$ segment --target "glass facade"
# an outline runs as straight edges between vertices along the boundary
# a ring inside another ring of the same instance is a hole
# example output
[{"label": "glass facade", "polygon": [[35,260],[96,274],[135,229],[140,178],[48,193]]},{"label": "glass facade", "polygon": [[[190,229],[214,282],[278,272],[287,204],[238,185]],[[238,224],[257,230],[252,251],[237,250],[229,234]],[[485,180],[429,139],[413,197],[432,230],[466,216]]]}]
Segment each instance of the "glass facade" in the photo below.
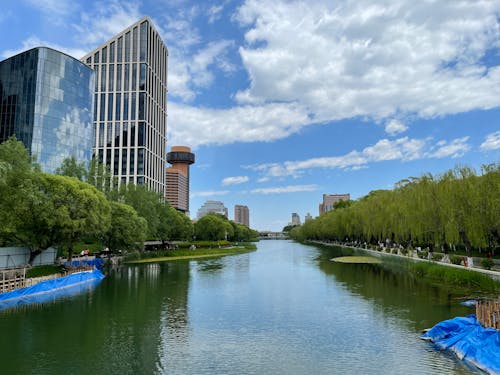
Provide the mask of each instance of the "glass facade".
[{"label": "glass facade", "polygon": [[0,62],[0,143],[13,135],[22,141],[44,171],[51,173],[60,166],[64,159],[73,156],[80,162],[89,162],[92,156],[93,134],[93,106],[94,72],[84,64],[69,56],[49,48],[39,47],[22,53]]}]

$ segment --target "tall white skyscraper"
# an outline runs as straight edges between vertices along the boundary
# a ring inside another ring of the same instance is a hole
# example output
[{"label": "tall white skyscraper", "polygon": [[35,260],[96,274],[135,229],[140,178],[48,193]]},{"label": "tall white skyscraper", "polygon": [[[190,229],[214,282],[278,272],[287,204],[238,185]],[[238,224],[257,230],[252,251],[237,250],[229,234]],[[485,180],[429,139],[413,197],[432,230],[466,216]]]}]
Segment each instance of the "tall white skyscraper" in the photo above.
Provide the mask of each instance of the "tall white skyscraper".
[{"label": "tall white skyscraper", "polygon": [[163,195],[165,195],[167,91],[168,50],[148,17],[144,17],[103,44],[82,58],[83,62],[94,69],[95,75],[94,154],[100,162],[108,166],[119,183],[145,185]]}]

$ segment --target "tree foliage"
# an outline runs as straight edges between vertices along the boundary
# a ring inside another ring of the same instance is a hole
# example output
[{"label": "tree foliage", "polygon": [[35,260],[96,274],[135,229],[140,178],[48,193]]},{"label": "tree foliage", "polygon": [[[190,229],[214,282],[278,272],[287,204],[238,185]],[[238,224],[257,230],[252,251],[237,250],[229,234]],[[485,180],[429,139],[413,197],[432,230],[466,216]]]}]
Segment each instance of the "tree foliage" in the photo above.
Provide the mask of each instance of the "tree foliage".
[{"label": "tree foliage", "polygon": [[126,250],[141,249],[144,241],[147,227],[146,221],[143,217],[139,216],[134,208],[126,204],[115,202],[111,202],[111,224],[109,228],[102,237],[104,244],[111,250]]},{"label": "tree foliage", "polygon": [[396,242],[407,245],[442,249],[446,252],[452,246],[462,246],[471,253],[471,248],[494,248],[500,245],[500,163],[483,166],[481,176],[469,167],[459,166],[438,176],[426,174],[418,178],[412,177],[398,182],[393,190],[377,190],[347,205],[337,206],[334,210],[291,230],[291,235],[296,239],[347,240],[372,243],[383,242]]}]

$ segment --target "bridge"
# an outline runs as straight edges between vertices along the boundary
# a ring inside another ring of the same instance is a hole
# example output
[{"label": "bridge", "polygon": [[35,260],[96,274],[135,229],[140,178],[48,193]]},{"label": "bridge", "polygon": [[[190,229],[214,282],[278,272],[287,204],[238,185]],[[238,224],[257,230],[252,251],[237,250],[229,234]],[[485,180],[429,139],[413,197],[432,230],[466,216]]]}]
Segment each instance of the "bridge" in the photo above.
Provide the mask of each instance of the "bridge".
[{"label": "bridge", "polygon": [[290,238],[287,232],[278,232],[262,231],[264,232],[259,232],[259,240],[279,240],[288,239]]}]

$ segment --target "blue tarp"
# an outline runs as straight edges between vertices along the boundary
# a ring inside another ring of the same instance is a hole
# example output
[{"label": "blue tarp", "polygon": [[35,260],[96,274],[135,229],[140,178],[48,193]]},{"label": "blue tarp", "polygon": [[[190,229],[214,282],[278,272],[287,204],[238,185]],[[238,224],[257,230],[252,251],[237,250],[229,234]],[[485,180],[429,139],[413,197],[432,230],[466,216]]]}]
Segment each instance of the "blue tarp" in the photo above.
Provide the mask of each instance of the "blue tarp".
[{"label": "blue tarp", "polygon": [[17,306],[35,303],[40,303],[69,296],[78,294],[98,284],[104,277],[100,270],[96,270],[76,273],[55,279],[44,281],[32,286],[0,294],[0,310]]},{"label": "blue tarp", "polygon": [[88,260],[75,260],[71,262],[66,262],[64,265],[67,267],[72,267],[89,266],[93,266],[98,269],[101,270],[103,267],[104,262],[103,259],[99,258],[94,258],[96,259]]},{"label": "blue tarp", "polygon": [[439,349],[448,349],[452,351],[461,359],[472,363],[482,370],[492,374],[500,374],[500,332],[492,328],[483,328],[474,315],[469,315],[466,317],[459,317],[444,321],[439,323],[422,335],[422,339],[432,341]]}]

